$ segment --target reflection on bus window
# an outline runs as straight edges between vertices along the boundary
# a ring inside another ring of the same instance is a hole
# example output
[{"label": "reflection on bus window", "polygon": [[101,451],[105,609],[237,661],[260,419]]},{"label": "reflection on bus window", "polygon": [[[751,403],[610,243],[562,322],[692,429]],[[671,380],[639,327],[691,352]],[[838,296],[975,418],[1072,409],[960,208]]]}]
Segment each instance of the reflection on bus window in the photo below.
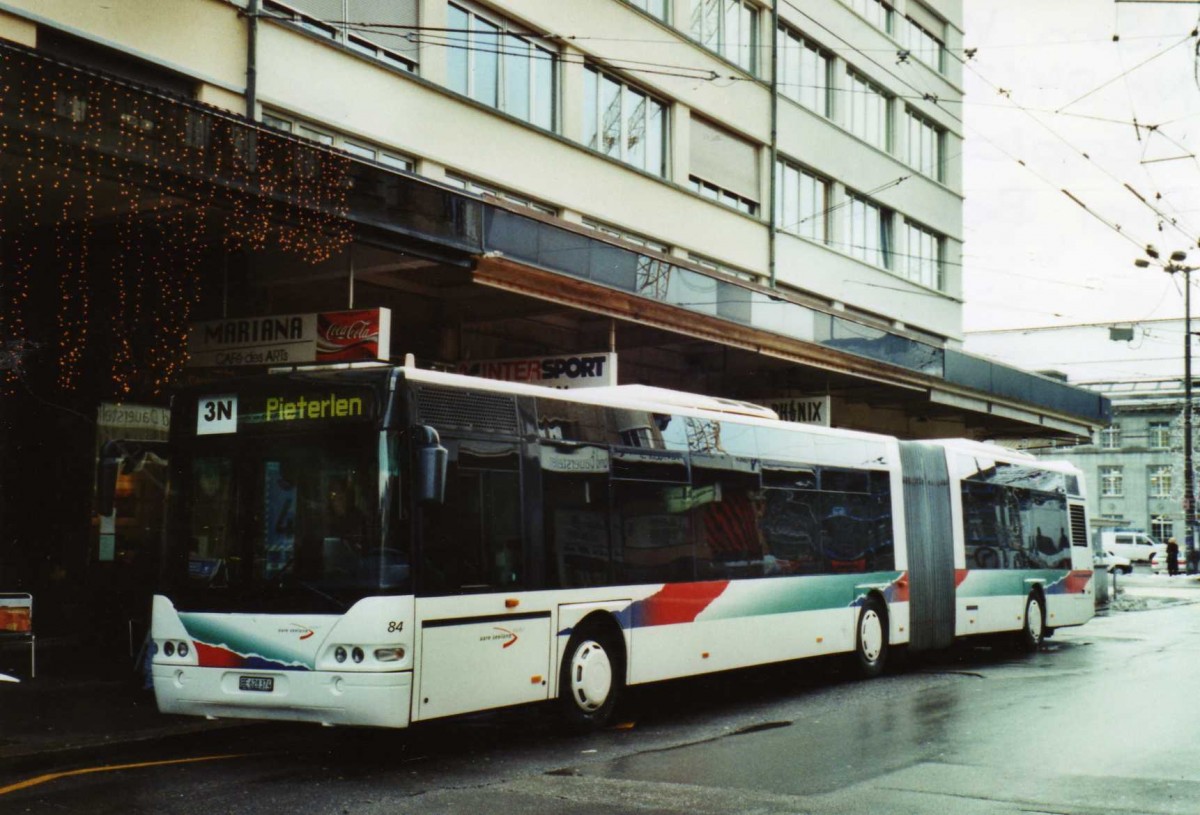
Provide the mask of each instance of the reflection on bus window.
[{"label": "reflection on bus window", "polygon": [[547,585],[551,587],[579,587],[610,584],[611,579],[609,568],[609,452],[603,447],[579,445],[544,445],[540,451],[542,472]]},{"label": "reflection on bus window", "polygon": [[403,589],[408,583],[408,554],[383,544],[376,507],[381,500],[378,470],[378,435],[323,437],[320,444],[298,444],[287,438],[210,442],[214,454],[195,457],[183,475],[171,548],[181,565],[185,562],[192,591],[216,590],[254,593],[263,598],[279,598],[285,595],[313,598],[297,607],[317,602],[320,611],[352,601],[366,592],[390,592]]},{"label": "reflection on bus window", "polygon": [[226,582],[225,562],[231,555],[236,556],[235,545],[232,535],[236,522],[231,460],[217,457],[197,458],[192,465],[192,479],[195,486],[194,509],[191,515],[188,545],[189,555],[189,574],[192,578],[206,582]]},{"label": "reflection on bus window", "polygon": [[425,507],[422,512],[422,591],[428,595],[524,586],[520,478],[518,449],[513,444],[468,440],[457,441],[442,437],[450,455],[444,504]]},{"label": "reflection on bus window", "polygon": [[[1062,494],[998,484],[997,468],[986,472],[986,480],[963,482],[962,493],[966,568],[993,569],[1049,568],[1070,568],[1069,518],[1066,499]],[[1016,468],[1003,469],[1007,483],[1051,483],[1047,478],[1028,478]]]}]

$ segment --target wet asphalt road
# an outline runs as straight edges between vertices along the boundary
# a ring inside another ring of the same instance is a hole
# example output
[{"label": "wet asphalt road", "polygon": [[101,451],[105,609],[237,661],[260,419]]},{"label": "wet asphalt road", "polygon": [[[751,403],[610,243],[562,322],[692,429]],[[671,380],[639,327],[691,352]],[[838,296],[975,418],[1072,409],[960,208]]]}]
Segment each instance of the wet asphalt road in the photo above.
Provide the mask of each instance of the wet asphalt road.
[{"label": "wet asphalt road", "polygon": [[[1200,649],[1200,605],[1174,605],[1150,610],[1111,613],[1079,629],[1061,631],[1042,651],[1027,658],[992,647],[961,648],[935,658],[915,659],[875,681],[852,681],[835,662],[809,663],[661,685],[634,694],[622,727],[583,737],[561,735],[546,710],[528,709],[466,718],[403,732],[323,729],[309,726],[255,725],[117,750],[97,761],[0,773],[0,789],[25,781],[31,785],[0,795],[0,813],[553,813],[591,815],[618,813],[937,813],[1200,813],[1200,701]],[[198,758],[197,762],[110,769],[114,766]]]}]

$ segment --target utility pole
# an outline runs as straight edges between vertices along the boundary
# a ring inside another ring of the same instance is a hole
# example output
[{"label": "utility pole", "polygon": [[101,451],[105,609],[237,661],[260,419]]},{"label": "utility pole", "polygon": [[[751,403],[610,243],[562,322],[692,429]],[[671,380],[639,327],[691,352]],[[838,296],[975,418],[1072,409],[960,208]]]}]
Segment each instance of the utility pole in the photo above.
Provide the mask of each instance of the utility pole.
[{"label": "utility pole", "polygon": [[[1186,571],[1193,574],[1197,569],[1198,552],[1196,535],[1195,478],[1193,460],[1193,425],[1192,366],[1192,338],[1190,300],[1190,273],[1200,267],[1184,265],[1188,253],[1181,250],[1174,251],[1166,263],[1159,261],[1159,253],[1152,245],[1148,245],[1145,253],[1169,274],[1182,273],[1184,285],[1185,329],[1184,334],[1184,371],[1183,448],[1184,486],[1182,505],[1185,533]],[[1134,261],[1135,267],[1146,268],[1152,264],[1148,259],[1140,258]]]}]

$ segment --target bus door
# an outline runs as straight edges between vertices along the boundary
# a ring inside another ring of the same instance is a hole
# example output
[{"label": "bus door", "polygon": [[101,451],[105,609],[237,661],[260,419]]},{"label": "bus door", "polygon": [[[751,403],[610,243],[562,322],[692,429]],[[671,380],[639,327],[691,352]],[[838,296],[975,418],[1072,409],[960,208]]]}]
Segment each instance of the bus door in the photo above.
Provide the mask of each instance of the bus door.
[{"label": "bus door", "polygon": [[910,646],[914,651],[950,647],[955,633],[956,593],[949,479],[945,452],[940,448],[915,442],[900,442],[908,569],[910,586]]},{"label": "bus door", "polygon": [[441,438],[450,455],[444,503],[422,507],[419,513],[419,562],[416,609],[419,638],[417,693],[413,708],[414,721],[546,699],[550,685],[551,609],[548,601],[534,602],[527,590],[532,580],[525,555],[520,446],[514,441]]}]

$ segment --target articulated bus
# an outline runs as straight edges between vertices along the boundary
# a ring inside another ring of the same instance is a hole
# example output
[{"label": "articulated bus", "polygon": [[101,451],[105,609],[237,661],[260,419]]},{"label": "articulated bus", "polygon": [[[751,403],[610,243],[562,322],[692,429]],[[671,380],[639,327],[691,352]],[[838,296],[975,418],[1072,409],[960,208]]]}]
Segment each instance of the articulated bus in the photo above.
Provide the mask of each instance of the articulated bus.
[{"label": "articulated bus", "polygon": [[1084,624],[1094,613],[1083,479],[1068,465],[972,441],[905,442],[879,435],[780,422],[770,410],[743,403],[639,386],[559,391],[420,369],[404,366],[292,371],[190,388],[173,400],[168,508],[161,586],[153,601],[153,682],[159,708],[169,713],[395,727],[459,714],[541,701],[557,703],[569,723],[582,728],[604,724],[626,686],[822,655],[843,654],[868,677],[880,673],[891,648],[934,649],[971,635],[1004,634],[1033,650],[1054,628]]}]

